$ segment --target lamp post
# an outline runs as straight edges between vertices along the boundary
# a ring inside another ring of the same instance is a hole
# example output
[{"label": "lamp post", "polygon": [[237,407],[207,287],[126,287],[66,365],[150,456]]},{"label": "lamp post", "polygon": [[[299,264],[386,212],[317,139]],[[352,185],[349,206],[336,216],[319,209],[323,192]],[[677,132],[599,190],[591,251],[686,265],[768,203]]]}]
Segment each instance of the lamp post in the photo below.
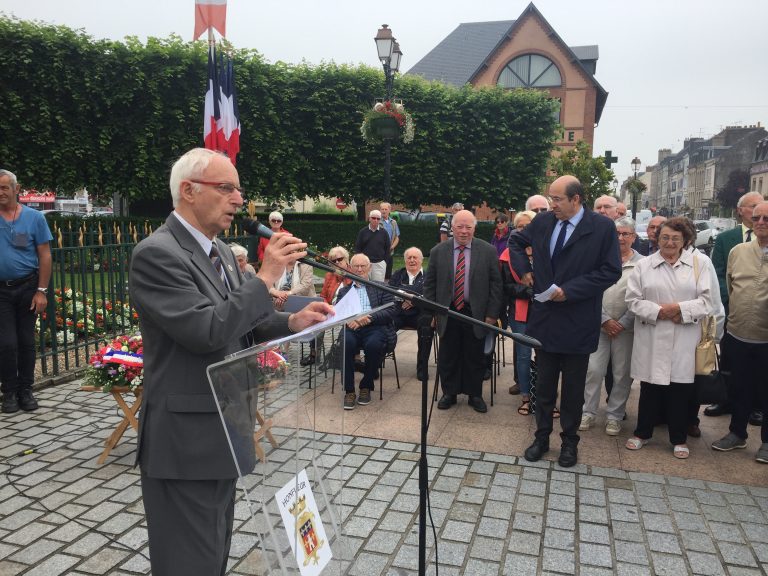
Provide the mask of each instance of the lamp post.
[{"label": "lamp post", "polygon": [[[383,66],[385,77],[385,100],[391,102],[393,95],[393,86],[394,74],[399,71],[400,62],[402,57],[402,53],[398,44],[387,24],[383,24],[374,39],[377,47],[378,56]],[[389,202],[391,194],[390,186],[391,176],[391,138],[384,138],[385,155],[384,176],[384,200]]]},{"label": "lamp post", "polygon": [[631,165],[634,173],[634,179],[632,189],[632,216],[635,220],[637,218],[637,214],[636,210],[637,206],[637,176],[639,168],[642,163],[638,157],[636,157],[631,161]]}]

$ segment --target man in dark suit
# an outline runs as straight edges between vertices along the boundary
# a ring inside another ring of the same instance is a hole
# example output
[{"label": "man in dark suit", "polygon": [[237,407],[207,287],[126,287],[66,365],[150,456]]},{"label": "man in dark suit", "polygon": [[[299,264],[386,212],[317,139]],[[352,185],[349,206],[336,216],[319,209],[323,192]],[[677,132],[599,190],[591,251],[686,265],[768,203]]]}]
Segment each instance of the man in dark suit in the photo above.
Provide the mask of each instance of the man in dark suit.
[{"label": "man in dark suit", "polygon": [[[454,238],[440,243],[432,249],[424,286],[424,296],[467,316],[495,325],[502,306],[502,286],[496,249],[488,243],[474,237],[476,222],[474,215],[465,209],[454,214],[451,224]],[[468,404],[481,413],[487,412],[487,407],[482,397],[482,389],[484,366],[484,341],[487,331],[478,326],[474,326],[446,316],[437,316],[437,328],[440,339],[438,369],[444,393],[438,403],[438,409],[447,409],[456,404],[458,393],[469,395]]]},{"label": "man in dark suit", "polygon": [[[560,402],[562,447],[558,463],[565,468],[577,463],[578,428],[581,420],[589,355],[597,349],[601,324],[601,301],[604,290],[617,282],[621,275],[621,262],[615,225],[611,219],[587,210],[583,205],[583,187],[574,176],[562,176],[552,183],[549,193],[553,208],[551,212],[540,214],[524,229],[510,236],[510,255],[513,268],[520,273],[522,282],[533,287],[539,298],[534,300],[526,333],[543,342],[536,354],[538,373],[535,441],[525,452],[525,459],[537,462],[549,449],[549,437],[553,429],[553,410],[557,397],[558,381],[562,373],[562,397]],[[535,275],[525,249],[531,246]],[[546,291],[549,297],[541,295]]]},{"label": "man in dark suit", "polygon": [[[734,247],[744,242],[753,241],[753,224],[751,219],[755,206],[764,200],[759,192],[750,192],[741,196],[737,203],[737,211],[741,223],[733,228],[717,235],[712,253],[712,261],[718,278],[721,298],[727,319],[729,312],[729,297],[726,280],[727,265],[729,254]],[[728,333],[726,323],[726,330],[721,343],[721,364],[723,371],[730,373],[730,348],[732,336]],[[731,413],[730,401],[722,404],[715,404],[705,408],[704,414],[708,416],[718,416]],[[763,412],[757,411],[750,414],[750,423],[757,425],[762,425]]]},{"label": "man in dark suit", "polygon": [[[404,253],[405,267],[394,272],[390,280],[389,284],[394,287],[410,293],[422,295],[424,290],[423,255],[420,249],[416,247],[409,247]],[[422,314],[418,307],[408,300],[403,300],[396,305],[394,317],[394,327],[398,330],[404,327],[418,329],[422,326],[429,330],[430,318],[426,315]],[[431,342],[421,334],[418,339],[417,360],[417,379],[422,380],[429,378],[427,371],[428,361],[431,346]]]},{"label": "man in dark suit", "polygon": [[297,314],[275,313],[268,290],[286,267],[305,254],[306,243],[289,235],[275,234],[269,244],[257,278],[245,281],[230,249],[215,237],[230,226],[237,209],[243,204],[237,171],[226,156],[206,149],[193,149],[181,157],[171,169],[170,188],[175,210],[161,227],[133,250],[129,280],[132,300],[138,313],[144,345],[145,375],[136,460],[141,469],[142,491],[147,520],[152,574],[178,574],[208,576],[225,573],[233,524],[235,485],[238,475],[206,375],[206,367],[245,347],[247,333],[261,341],[297,331],[324,319],[332,309],[326,303],[314,303]]},{"label": "man in dark suit", "polygon": [[[394,349],[396,342],[396,335],[393,324],[394,306],[359,317],[347,323],[344,332],[344,359],[345,363],[344,378],[345,396],[343,405],[345,410],[353,410],[357,404],[364,406],[370,403],[372,390],[384,355],[387,349]],[[361,305],[361,311],[366,312],[393,302],[393,295],[368,285],[353,283],[340,288],[338,296],[339,301],[351,290],[357,292]],[[350,261],[351,272],[361,277],[368,278],[372,267],[369,258],[363,253],[353,255]],[[356,398],[354,381],[355,355],[362,349],[365,355],[365,365],[360,385],[360,394]]]},{"label": "man in dark suit", "polygon": [[646,231],[647,235],[647,239],[641,242],[639,248],[634,247],[642,256],[647,256],[656,252],[659,250],[658,241],[657,237],[662,224],[668,219],[663,216],[655,216],[649,220]]}]

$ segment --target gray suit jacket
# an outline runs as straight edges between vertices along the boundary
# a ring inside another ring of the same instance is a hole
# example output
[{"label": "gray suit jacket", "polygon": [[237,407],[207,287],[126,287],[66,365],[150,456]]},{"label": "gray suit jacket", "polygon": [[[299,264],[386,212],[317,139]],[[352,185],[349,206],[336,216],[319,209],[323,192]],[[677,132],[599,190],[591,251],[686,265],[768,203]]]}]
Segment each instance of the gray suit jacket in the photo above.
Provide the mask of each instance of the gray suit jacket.
[{"label": "gray suit jacket", "polygon": [[197,480],[236,478],[237,474],[206,375],[206,368],[231,353],[246,348],[245,334],[255,330],[256,342],[288,333],[287,315],[275,312],[268,290],[259,278],[245,281],[229,248],[223,242],[217,242],[231,290],[227,291],[217,274],[208,256],[175,216],[170,215],[163,226],[136,246],[132,255],[129,278],[131,299],[138,313],[144,348],[144,393],[140,415],[137,461],[146,475],[156,478]]},{"label": "gray suit jacket", "polygon": [[[502,306],[503,295],[501,278],[496,249],[487,242],[474,237],[471,244],[471,252],[469,274],[469,304],[474,318],[483,321],[486,317],[497,318]],[[445,306],[450,306],[453,298],[454,269],[453,262],[454,240],[450,238],[434,246],[430,253],[429,263],[424,282],[424,297]],[[443,337],[448,317],[439,314],[437,321],[438,334]],[[478,338],[485,337],[486,331],[475,325],[474,332]]]}]

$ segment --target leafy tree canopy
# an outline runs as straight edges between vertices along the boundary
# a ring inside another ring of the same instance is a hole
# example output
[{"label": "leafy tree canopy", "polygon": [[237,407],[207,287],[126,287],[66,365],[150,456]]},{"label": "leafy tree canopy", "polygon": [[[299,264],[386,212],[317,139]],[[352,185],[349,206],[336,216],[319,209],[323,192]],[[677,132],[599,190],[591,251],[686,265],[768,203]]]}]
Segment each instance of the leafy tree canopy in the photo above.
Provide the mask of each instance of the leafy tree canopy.
[{"label": "leafy tree canopy", "polygon": [[[202,119],[207,76],[207,46],[205,42],[188,43],[179,38],[116,41],[94,40],[81,31],[2,17],[0,21],[0,55],[2,62],[0,104],[5,119],[0,126],[0,157],[3,166],[16,172],[24,187],[51,188],[66,194],[84,186],[105,200],[117,192],[132,200],[167,199],[168,168],[183,151],[202,144]],[[383,71],[364,66],[267,64],[256,51],[229,48],[234,59],[242,134],[237,166],[250,198],[285,202],[300,197],[338,196],[349,202],[380,198],[383,186],[383,146],[366,145],[359,132],[364,113],[384,91]],[[395,92],[413,116],[417,133],[412,144],[392,143],[392,200],[413,207],[423,204],[462,201],[469,206],[486,202],[495,209],[512,207],[540,189],[555,136],[554,102],[539,91],[457,88],[403,76],[395,82]]]},{"label": "leafy tree canopy", "polygon": [[577,142],[576,146],[557,156],[552,158],[550,162],[550,169],[555,175],[553,179],[563,175],[572,175],[579,179],[584,188],[585,193],[584,204],[592,205],[593,201],[600,196],[613,194],[612,184],[615,177],[614,172],[606,166],[603,157],[593,157],[588,143],[584,140]]},{"label": "leafy tree canopy", "polygon": [[716,198],[720,205],[725,208],[735,209],[739,198],[749,190],[749,172],[744,170],[733,170],[729,175],[725,185],[720,188],[716,191]]}]

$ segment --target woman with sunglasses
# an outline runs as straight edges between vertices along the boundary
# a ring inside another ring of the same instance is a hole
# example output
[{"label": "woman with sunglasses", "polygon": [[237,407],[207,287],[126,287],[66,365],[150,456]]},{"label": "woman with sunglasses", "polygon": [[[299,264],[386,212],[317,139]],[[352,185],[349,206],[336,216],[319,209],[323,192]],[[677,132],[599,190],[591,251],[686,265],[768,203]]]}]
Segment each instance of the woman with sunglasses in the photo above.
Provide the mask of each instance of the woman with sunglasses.
[{"label": "woman with sunglasses", "polygon": [[[331,272],[327,272],[324,278],[324,282],[320,294],[324,301],[330,304],[334,304],[340,287],[344,285],[348,285],[351,281],[336,273]],[[337,267],[341,270],[346,271],[350,270],[349,265],[349,253],[343,246],[335,246],[328,251],[327,260]],[[301,359],[300,364],[306,366],[314,364],[316,360],[315,340],[310,342],[310,350],[309,355]]]},{"label": "woman with sunglasses", "polygon": [[508,242],[511,231],[509,224],[509,217],[505,214],[498,214],[495,219],[495,229],[491,237],[490,242],[497,250],[497,255],[500,256],[507,247]]},{"label": "woman with sunglasses", "polygon": [[[277,211],[272,211],[269,216],[269,226],[273,233],[281,232],[284,233],[290,233],[282,227],[283,221],[283,217],[281,213]],[[257,258],[259,262],[263,262],[264,253],[267,245],[270,239],[262,237],[259,241],[257,252]]]}]

